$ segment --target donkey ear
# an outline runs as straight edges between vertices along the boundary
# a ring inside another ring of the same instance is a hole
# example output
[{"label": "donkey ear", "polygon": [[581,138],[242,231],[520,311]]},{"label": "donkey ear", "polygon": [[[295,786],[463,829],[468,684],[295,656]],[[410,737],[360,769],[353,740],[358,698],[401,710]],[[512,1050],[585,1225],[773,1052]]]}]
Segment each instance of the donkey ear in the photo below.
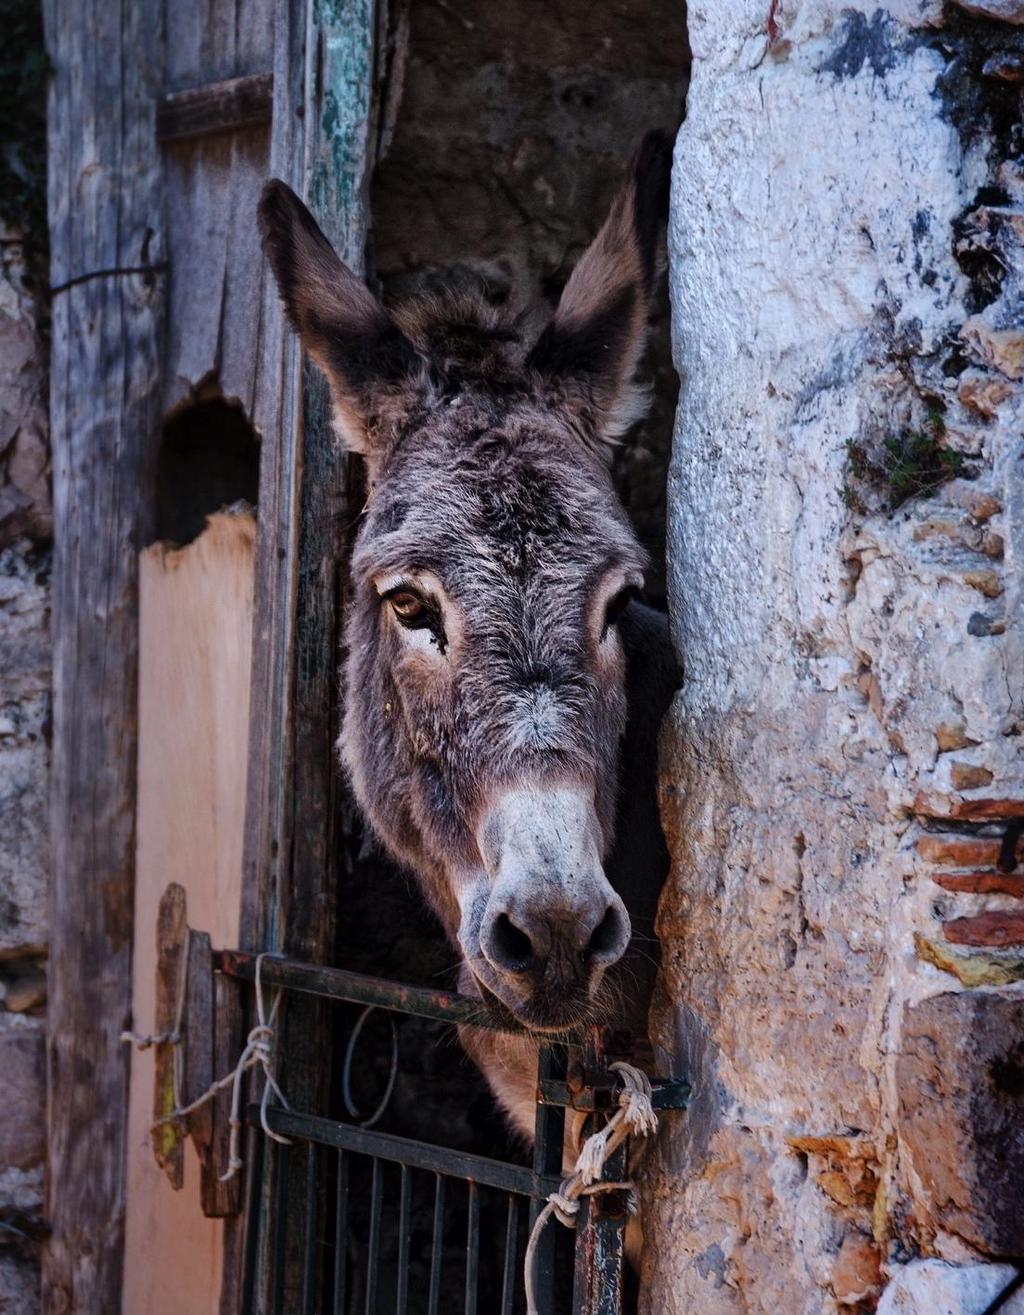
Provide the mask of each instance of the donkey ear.
[{"label": "donkey ear", "polygon": [[567,401],[582,412],[586,427],[598,441],[614,442],[644,413],[646,396],[634,387],[633,378],[645,340],[649,303],[658,270],[657,255],[668,212],[673,138],[665,131],[648,132],[633,159],[625,181],[615,197],[605,223],[572,272],[554,316],[531,352],[527,362],[547,379],[567,390]]},{"label": "donkey ear", "polygon": [[341,261],[308,210],[291,189],[278,179],[265,185],[259,205],[259,218],[264,250],[273,271],[286,314],[307,352],[325,374],[330,386],[337,420],[349,448],[369,455],[373,425],[384,394],[395,389],[416,370],[417,353],[375,297]]}]

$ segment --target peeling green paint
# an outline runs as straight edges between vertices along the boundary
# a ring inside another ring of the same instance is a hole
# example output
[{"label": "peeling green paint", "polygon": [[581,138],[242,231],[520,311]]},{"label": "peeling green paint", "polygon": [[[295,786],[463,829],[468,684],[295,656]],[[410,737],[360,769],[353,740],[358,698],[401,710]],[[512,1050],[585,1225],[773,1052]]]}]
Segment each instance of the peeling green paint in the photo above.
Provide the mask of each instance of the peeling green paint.
[{"label": "peeling green paint", "polygon": [[313,108],[318,130],[310,166],[309,198],[327,233],[338,246],[347,263],[358,271],[362,270],[366,228],[365,200],[371,152],[369,139],[373,90],[375,7],[371,0],[314,0],[314,15],[319,34],[321,85],[319,104]]}]

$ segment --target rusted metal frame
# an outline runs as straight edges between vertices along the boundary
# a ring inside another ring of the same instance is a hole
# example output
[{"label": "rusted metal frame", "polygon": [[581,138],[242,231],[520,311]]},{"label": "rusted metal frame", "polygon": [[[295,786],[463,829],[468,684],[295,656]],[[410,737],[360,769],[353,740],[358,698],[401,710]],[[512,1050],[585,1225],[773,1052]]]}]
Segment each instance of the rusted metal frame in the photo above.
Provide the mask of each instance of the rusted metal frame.
[{"label": "rusted metal frame", "polygon": [[[533,1170],[537,1177],[557,1178],[560,1187],[563,1168],[563,1154],[565,1127],[565,1110],[562,1106],[546,1104],[538,1100],[535,1127]],[[537,1301],[539,1315],[555,1315],[554,1301],[557,1230],[551,1225],[544,1229],[538,1240],[534,1258]],[[566,1047],[558,1044],[541,1044],[538,1061],[538,1092],[543,1081],[564,1082],[567,1069]],[[531,1231],[549,1192],[532,1197],[530,1205],[529,1224]]]},{"label": "rusted metal frame", "polygon": [[[619,1315],[621,1307],[625,1227],[628,1217],[628,1191],[615,1191],[582,1197],[577,1221],[574,1258],[573,1315]],[[624,1145],[605,1163],[604,1178],[609,1181],[622,1180],[627,1172],[627,1151]]]},{"label": "rusted metal frame", "polygon": [[[629,1207],[629,1190],[619,1190],[581,1197],[576,1223],[572,1315],[617,1315],[621,1307],[624,1236]],[[611,1039],[602,1029],[594,1028],[569,1074],[570,1093],[579,1096],[609,1095],[611,1073],[608,1066],[615,1055],[605,1048]],[[625,1181],[627,1173],[627,1144],[622,1145],[604,1164],[603,1179],[608,1182]],[[588,1121],[587,1132],[593,1132],[605,1122],[606,1114],[598,1111]],[[614,1038],[614,1044],[621,1045],[626,1038]]]},{"label": "rusted metal frame", "polygon": [[[416,987],[345,970],[304,963],[292,959],[267,957],[262,960],[260,975],[263,984],[340,1001],[368,1005],[454,1024],[465,1024],[502,1031],[522,1030],[489,1015],[480,1000],[454,993]],[[228,949],[215,953],[215,965],[221,973],[246,981],[254,981],[256,956],[247,952]]]},{"label": "rusted metal frame", "polygon": [[[587,1087],[580,1090],[572,1089],[568,1083],[545,1079],[540,1081],[538,1088],[538,1099],[546,1104],[563,1106],[578,1112],[589,1113],[614,1110],[617,1092],[613,1086]],[[691,1088],[682,1080],[652,1079],[652,1106],[656,1111],[686,1109],[688,1104]]]},{"label": "rusted metal frame", "polygon": [[[474,1182],[480,1185],[542,1201],[560,1186],[561,1171],[546,1173],[467,1152],[455,1151],[445,1147],[273,1106],[267,1110],[267,1125],[272,1131],[294,1139],[361,1154],[400,1165]],[[261,1119],[259,1106],[253,1103],[248,1110],[249,1121],[259,1128]]]}]

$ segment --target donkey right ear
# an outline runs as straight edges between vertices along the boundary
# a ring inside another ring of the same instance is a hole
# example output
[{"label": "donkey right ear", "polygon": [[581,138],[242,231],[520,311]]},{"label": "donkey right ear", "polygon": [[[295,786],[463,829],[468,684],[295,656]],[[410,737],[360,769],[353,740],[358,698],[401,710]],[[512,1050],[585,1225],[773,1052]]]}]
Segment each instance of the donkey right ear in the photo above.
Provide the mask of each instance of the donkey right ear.
[{"label": "donkey right ear", "polygon": [[339,258],[304,204],[286,184],[274,179],[264,186],[258,210],[264,250],[270,263],[288,319],[307,352],[327,377],[335,409],[335,419],[349,448],[370,456],[372,422],[382,393],[397,386],[417,370],[418,355],[380,303]]}]

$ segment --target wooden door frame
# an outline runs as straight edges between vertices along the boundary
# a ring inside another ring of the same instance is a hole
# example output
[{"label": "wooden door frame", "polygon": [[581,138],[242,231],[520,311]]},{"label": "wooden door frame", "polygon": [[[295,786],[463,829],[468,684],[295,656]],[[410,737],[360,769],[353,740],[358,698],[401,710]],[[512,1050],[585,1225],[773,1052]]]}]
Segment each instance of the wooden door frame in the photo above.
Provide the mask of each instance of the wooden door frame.
[{"label": "wooden door frame", "polygon": [[[279,414],[263,434],[256,558],[255,612],[241,942],[244,949],[282,952],[309,963],[329,962],[334,943],[337,884],[345,866],[339,828],[339,786],[335,749],[338,727],[338,661],[350,532],[359,512],[359,480],[332,429],[328,393],[320,375],[302,360],[297,341],[284,331],[281,311],[271,287],[263,321],[273,326],[263,367],[277,372]],[[279,0],[276,19],[271,171],[305,199],[346,263],[358,274],[364,270],[370,178],[376,154],[379,31],[385,8],[373,0]],[[323,1109],[329,1074],[329,1033],[324,1005],[313,1000],[292,1000],[280,1023],[277,1053],[288,1056],[281,1077],[289,1098],[298,1108]],[[239,1307],[242,1228],[227,1236],[222,1315],[232,1315]],[[290,1176],[286,1191],[290,1229],[301,1236],[306,1200],[304,1181]],[[301,1285],[301,1257],[285,1274],[285,1308],[296,1308]],[[269,1156],[258,1196],[258,1209],[269,1210],[276,1195]],[[268,1265],[261,1262],[257,1293],[265,1295]]]},{"label": "wooden door frame", "polygon": [[[162,163],[155,122],[164,87],[163,0],[140,0],[123,13],[96,0],[44,1],[47,48],[54,68],[49,126],[51,267],[54,302],[51,398],[55,514],[52,961],[48,1038],[48,1216],[53,1229],[43,1259],[43,1309],[53,1315],[108,1315],[121,1309],[129,1058],[120,1033],[131,1021],[136,796],[139,549],[152,538],[156,452],[160,435],[166,288]],[[241,943],[248,948],[285,950],[321,962],[333,943],[336,793],[333,744],[340,596],[347,526],[353,518],[347,465],[331,433],[323,384],[307,370],[270,289],[254,341],[268,383],[253,419],[262,443]],[[372,0],[279,0],[276,13],[271,171],[303,193],[350,266],[363,270],[369,179],[375,153],[378,32],[384,9]],[[324,1078],[319,1018],[293,1010],[284,1021],[288,1086],[299,1106],[316,1099]],[[222,1311],[236,1310],[240,1228],[227,1229]]]}]

